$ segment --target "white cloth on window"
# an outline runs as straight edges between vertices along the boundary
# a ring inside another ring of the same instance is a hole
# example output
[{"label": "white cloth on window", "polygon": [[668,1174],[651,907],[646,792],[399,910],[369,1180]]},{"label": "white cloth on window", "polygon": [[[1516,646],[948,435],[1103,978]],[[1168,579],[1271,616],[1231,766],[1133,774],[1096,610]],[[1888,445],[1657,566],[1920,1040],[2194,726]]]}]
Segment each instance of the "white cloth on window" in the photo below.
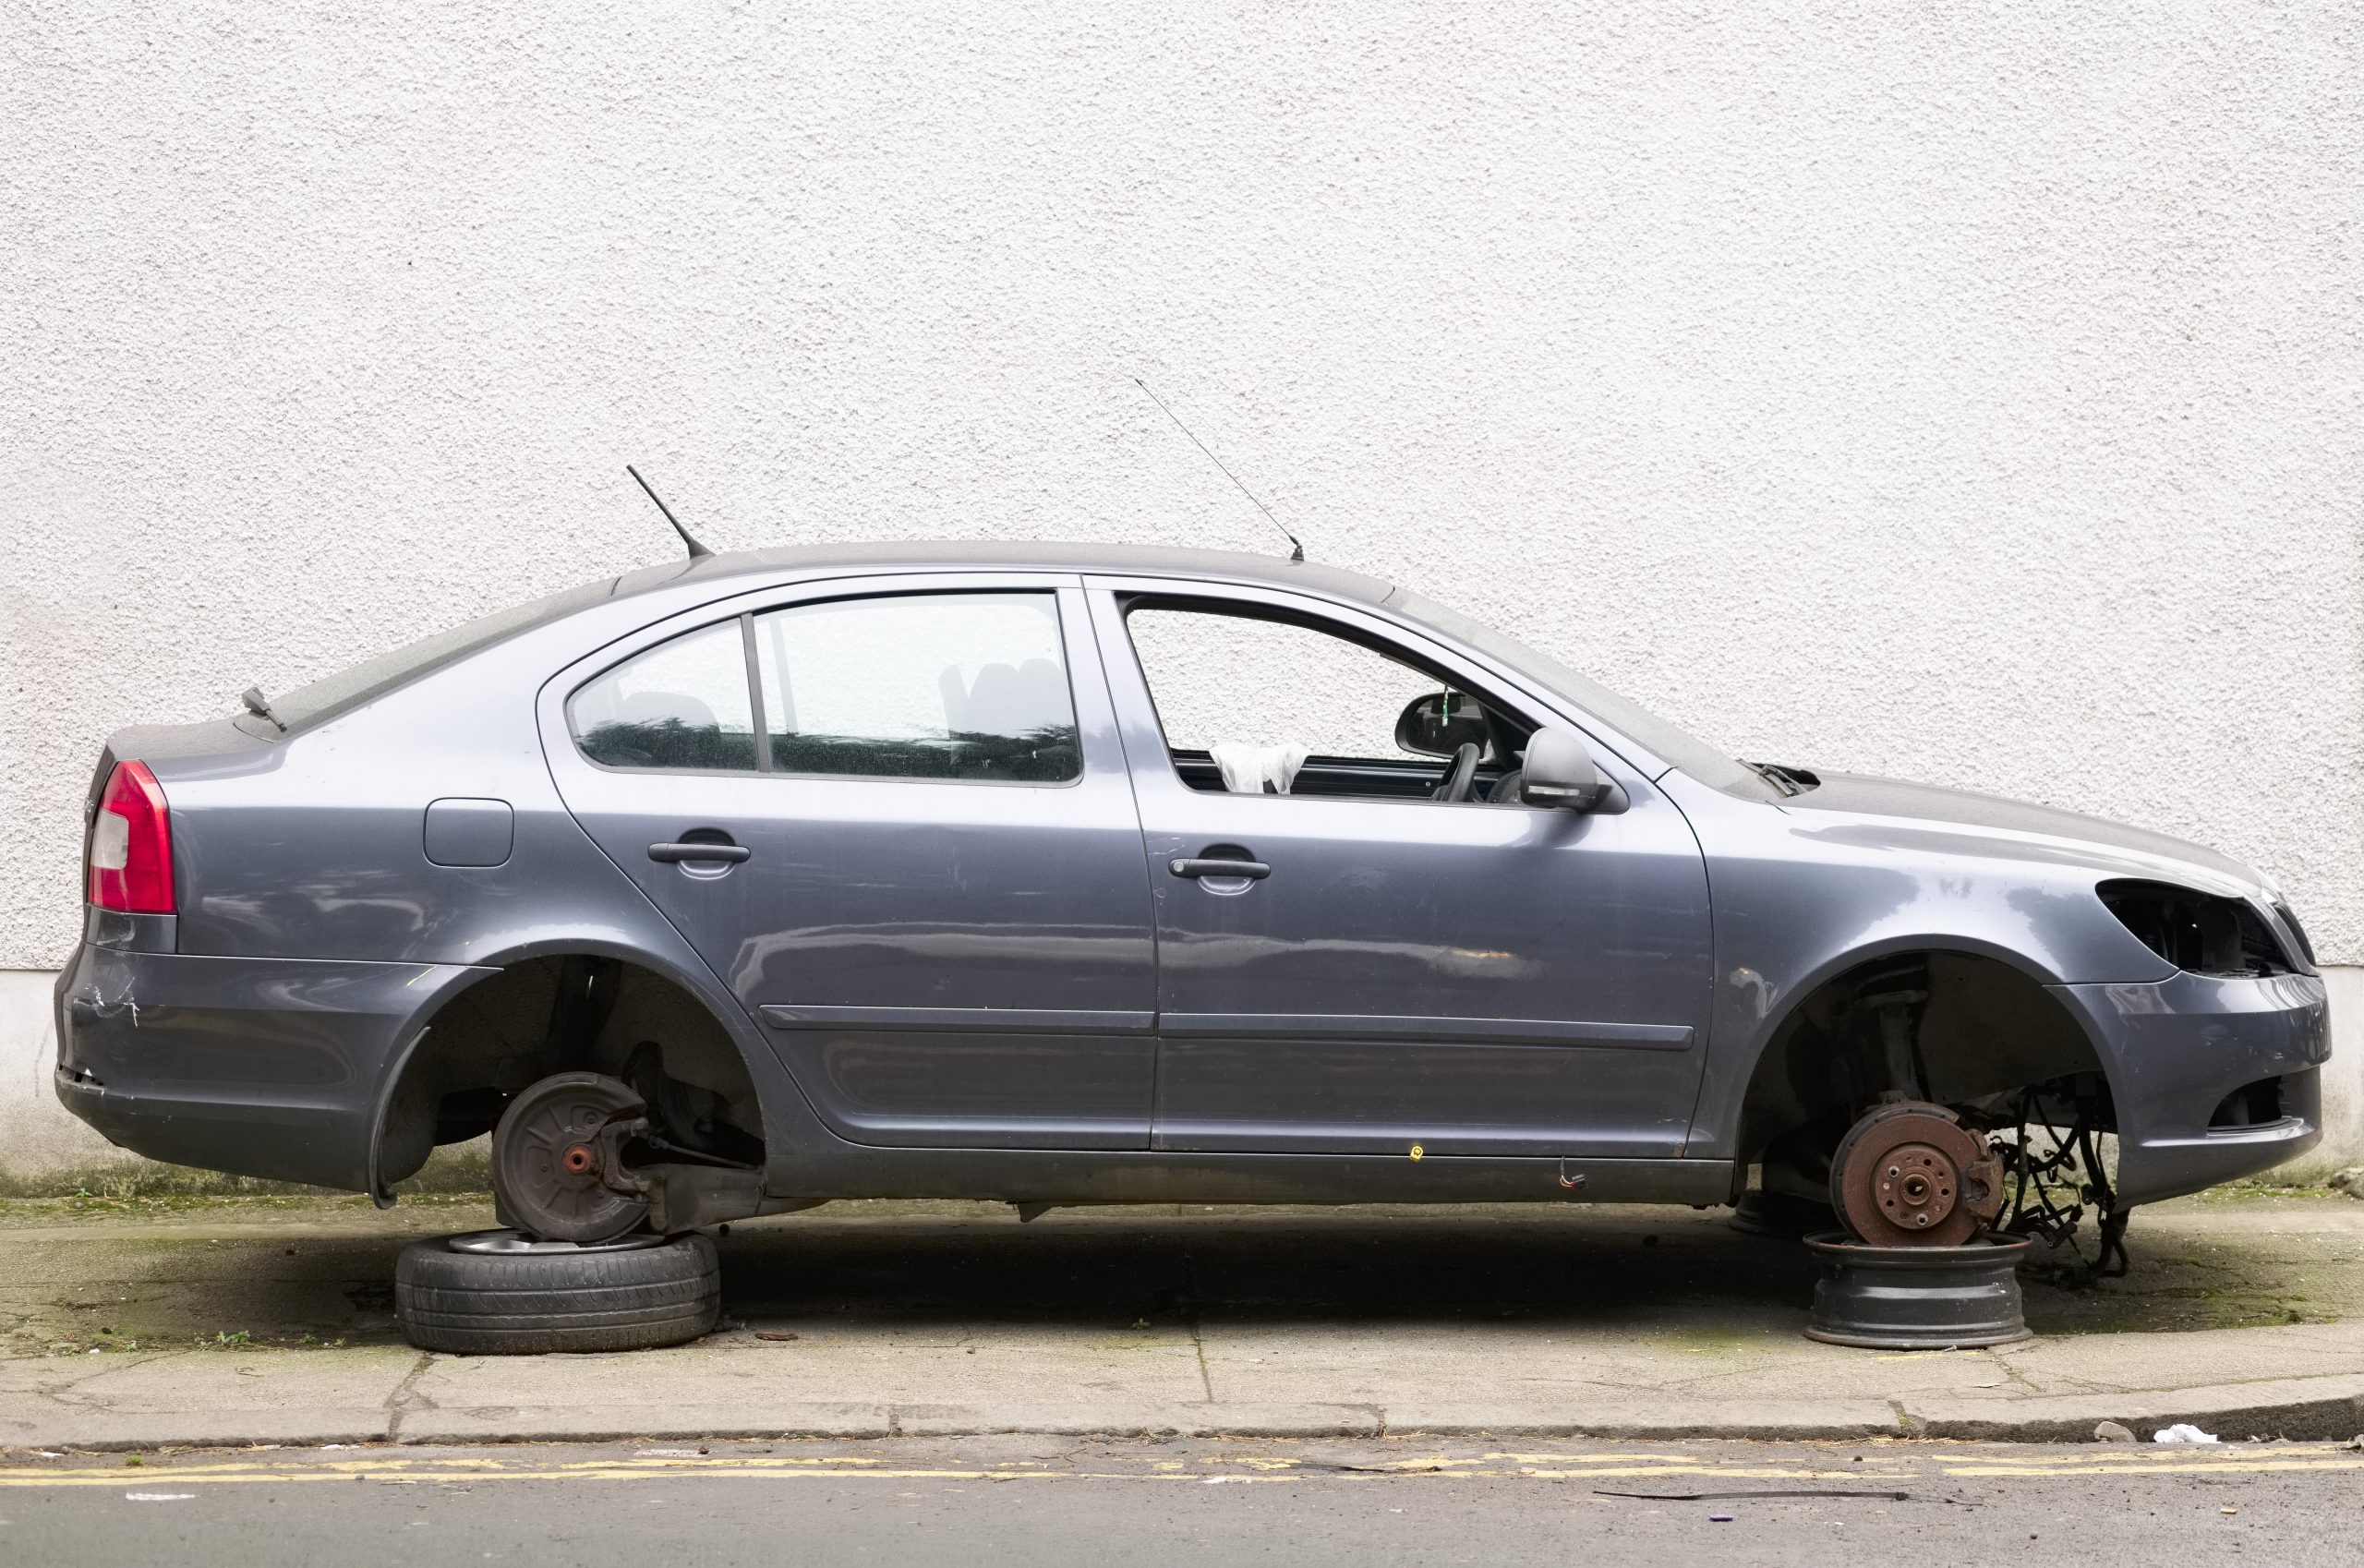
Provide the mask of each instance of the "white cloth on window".
[{"label": "white cloth on window", "polygon": [[1217,742],[1209,748],[1228,792],[1289,794],[1293,780],[1310,753],[1298,744],[1259,745],[1239,742]]}]

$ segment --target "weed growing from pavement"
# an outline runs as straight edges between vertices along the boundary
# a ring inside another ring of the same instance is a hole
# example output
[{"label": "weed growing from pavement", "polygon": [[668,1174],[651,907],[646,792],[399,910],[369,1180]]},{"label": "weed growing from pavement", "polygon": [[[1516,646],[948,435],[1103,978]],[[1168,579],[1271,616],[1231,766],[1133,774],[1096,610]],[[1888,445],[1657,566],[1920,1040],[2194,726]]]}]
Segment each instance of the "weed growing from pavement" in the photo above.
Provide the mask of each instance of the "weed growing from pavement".
[{"label": "weed growing from pavement", "polygon": [[2209,1203],[2230,1203],[2282,1199],[2347,1200],[2349,1194],[2322,1182],[2277,1182],[2266,1176],[2238,1180],[2205,1189],[2196,1196],[2200,1201]]},{"label": "weed growing from pavement", "polygon": [[[200,1351],[271,1353],[301,1350],[342,1350],[351,1347],[353,1342],[343,1335],[325,1339],[312,1333],[259,1339],[248,1329],[197,1334],[186,1341],[144,1342],[130,1336],[45,1340],[34,1330],[10,1333],[0,1345],[0,1355],[63,1357],[176,1350],[184,1346]],[[101,1330],[102,1336],[113,1333],[110,1330]]]},{"label": "weed growing from pavement", "polygon": [[[166,1194],[106,1197],[0,1198],[0,1225],[57,1223],[61,1220],[153,1217],[189,1214],[344,1210],[369,1211],[374,1207],[367,1196],[301,1188],[282,1193],[230,1194]],[[489,1190],[402,1194],[402,1205],[407,1209],[454,1209],[490,1205],[492,1198]]]},{"label": "weed growing from pavement", "polygon": [[[275,1199],[310,1204],[333,1200],[368,1203],[368,1198],[305,1185],[234,1176],[139,1160],[34,1176],[21,1175],[0,1166],[0,1202],[9,1207],[23,1201],[52,1201],[66,1212],[171,1212],[204,1207],[223,1200],[248,1201]],[[485,1140],[438,1150],[418,1174],[395,1186],[405,1201],[487,1201],[489,1195],[489,1163]]]}]

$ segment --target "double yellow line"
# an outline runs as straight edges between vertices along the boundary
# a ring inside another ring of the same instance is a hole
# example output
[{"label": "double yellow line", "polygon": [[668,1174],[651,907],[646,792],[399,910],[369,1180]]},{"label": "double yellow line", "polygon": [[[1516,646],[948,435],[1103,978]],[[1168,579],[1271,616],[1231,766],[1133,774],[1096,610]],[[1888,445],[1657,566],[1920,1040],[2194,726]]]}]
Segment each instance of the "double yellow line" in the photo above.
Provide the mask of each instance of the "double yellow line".
[{"label": "double yellow line", "polygon": [[1993,1452],[1906,1453],[1888,1448],[1848,1463],[1720,1462],[1686,1455],[1639,1453],[1400,1455],[1359,1465],[1267,1454],[1144,1462],[1128,1468],[1077,1469],[1033,1462],[990,1465],[912,1465],[861,1455],[724,1454],[548,1460],[497,1454],[428,1455],[390,1453],[332,1458],[293,1453],[284,1458],[157,1459],[134,1467],[103,1460],[0,1467],[0,1489],[158,1488],[202,1485],[373,1481],[387,1484],[535,1481],[628,1481],[681,1478],[965,1481],[1125,1480],[1208,1484],[1429,1477],[1441,1478],[1757,1482],[1888,1488],[1921,1478],[2122,1478],[2144,1475],[2236,1475],[2304,1471],[2364,1471],[2364,1453],[2335,1449],[2228,1447],[2220,1453],[2137,1449],[2034,1451],[2027,1457]]}]

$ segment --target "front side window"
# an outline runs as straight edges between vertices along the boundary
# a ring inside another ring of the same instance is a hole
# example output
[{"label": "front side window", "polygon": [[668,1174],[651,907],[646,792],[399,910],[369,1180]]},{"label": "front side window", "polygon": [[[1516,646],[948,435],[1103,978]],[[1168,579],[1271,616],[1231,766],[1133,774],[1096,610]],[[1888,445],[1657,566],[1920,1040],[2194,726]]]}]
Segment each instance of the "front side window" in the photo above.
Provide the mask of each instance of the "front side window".
[{"label": "front side window", "polygon": [[1398,717],[1408,703],[1439,688],[1438,681],[1425,672],[1357,644],[1302,625],[1188,609],[1147,607],[1132,610],[1127,622],[1169,747],[1202,751],[1221,745],[1293,746],[1309,754],[1372,759],[1402,757],[1394,738]]},{"label": "front side window", "polygon": [[742,622],[736,619],[676,637],[614,668],[581,688],[569,702],[569,724],[583,753],[592,760],[613,767],[754,771],[759,766]]},{"label": "front side window", "polygon": [[1058,783],[1080,777],[1081,756],[1055,597],[1045,591],[885,597],[804,605],[757,615],[753,623],[771,763],[778,771],[826,775]]},{"label": "front side window", "polygon": [[[1242,606],[1176,599],[1138,601],[1127,610],[1127,625],[1176,773],[1188,788],[1210,791],[1521,803],[1511,774],[1532,724],[1386,645]],[[1477,747],[1475,771],[1454,779],[1464,743]],[[1433,709],[1433,722],[1413,725],[1414,707]]]}]

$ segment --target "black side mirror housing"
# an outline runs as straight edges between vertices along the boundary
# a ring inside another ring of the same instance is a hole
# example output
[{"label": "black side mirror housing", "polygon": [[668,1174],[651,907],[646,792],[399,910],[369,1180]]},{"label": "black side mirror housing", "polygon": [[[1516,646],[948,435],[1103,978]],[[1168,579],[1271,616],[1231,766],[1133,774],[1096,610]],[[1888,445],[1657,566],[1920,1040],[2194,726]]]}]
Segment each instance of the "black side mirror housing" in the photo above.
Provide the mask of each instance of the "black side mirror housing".
[{"label": "black side mirror housing", "polygon": [[1491,726],[1479,701],[1465,694],[1440,691],[1417,698],[1401,712],[1395,730],[1395,742],[1401,750],[1414,754],[1452,757],[1464,743],[1475,743],[1483,750],[1490,744]]},{"label": "black side mirror housing", "polygon": [[1584,741],[1570,730],[1545,727],[1533,734],[1523,758],[1522,802],[1574,811],[1611,814],[1623,811],[1629,802],[1622,787],[1601,775]]}]

